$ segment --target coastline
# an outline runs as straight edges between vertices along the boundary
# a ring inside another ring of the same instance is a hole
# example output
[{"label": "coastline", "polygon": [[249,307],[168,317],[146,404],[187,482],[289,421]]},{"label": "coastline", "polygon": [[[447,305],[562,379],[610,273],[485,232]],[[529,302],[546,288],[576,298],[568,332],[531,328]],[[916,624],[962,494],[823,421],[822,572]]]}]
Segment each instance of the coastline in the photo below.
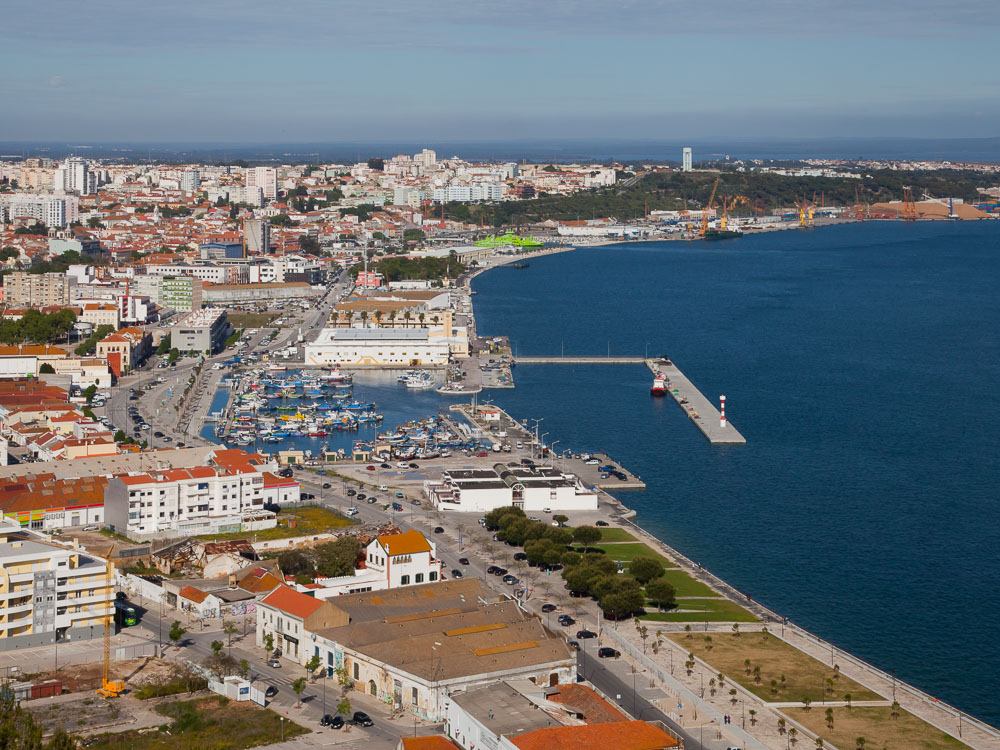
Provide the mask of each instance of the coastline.
[{"label": "coastline", "polygon": [[[989,724],[952,705],[943,702],[917,687],[902,681],[886,671],[840,648],[818,635],[789,622],[787,618],[758,601],[748,596],[642,527],[636,520],[637,513],[609,492],[601,491],[602,499],[617,508],[616,520],[625,525],[653,548],[661,551],[671,558],[690,575],[740,606],[750,610],[762,620],[762,625],[780,625],[788,633],[781,638],[797,649],[818,659],[828,654],[830,666],[838,659],[850,665],[882,694],[887,695],[898,690],[906,693],[912,703],[906,708],[938,729],[973,747],[993,748],[1000,747],[1000,732]],[[664,240],[615,240],[592,243],[581,243],[544,252],[518,255],[473,271],[465,281],[466,287],[471,289],[471,281],[487,270],[520,259],[563,252],[584,247],[598,247],[636,242],[662,241]],[[973,727],[982,735],[974,744],[969,734]],[[798,228],[793,224],[781,230]],[[671,628],[657,623],[664,631]],[[963,721],[966,729],[962,732]]]}]

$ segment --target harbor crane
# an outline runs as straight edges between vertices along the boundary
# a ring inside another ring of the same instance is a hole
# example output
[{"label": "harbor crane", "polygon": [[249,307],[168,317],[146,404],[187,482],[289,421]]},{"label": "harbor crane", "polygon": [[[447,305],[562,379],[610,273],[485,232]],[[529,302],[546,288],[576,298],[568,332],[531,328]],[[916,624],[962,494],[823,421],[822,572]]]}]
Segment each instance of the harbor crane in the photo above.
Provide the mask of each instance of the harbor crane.
[{"label": "harbor crane", "polygon": [[709,213],[713,205],[720,178],[717,178],[713,186],[708,202],[703,206],[701,224],[699,234],[704,236],[708,229]]},{"label": "harbor crane", "polygon": [[108,597],[105,601],[102,679],[102,687],[95,691],[100,695],[107,698],[118,697],[124,690],[124,681],[111,681],[110,676],[110,657],[111,635],[113,627],[113,607],[112,598],[114,565],[111,560],[116,544],[112,544],[108,552],[108,558],[106,562],[105,585]]},{"label": "harbor crane", "polygon": [[723,215],[720,221],[720,227],[722,231],[726,231],[727,227],[729,211],[739,204],[750,205],[749,201],[745,196],[739,195],[735,195],[722,198]]},{"label": "harbor crane", "polygon": [[902,217],[904,221],[912,222],[917,220],[917,214],[911,186],[903,186],[903,213]]}]

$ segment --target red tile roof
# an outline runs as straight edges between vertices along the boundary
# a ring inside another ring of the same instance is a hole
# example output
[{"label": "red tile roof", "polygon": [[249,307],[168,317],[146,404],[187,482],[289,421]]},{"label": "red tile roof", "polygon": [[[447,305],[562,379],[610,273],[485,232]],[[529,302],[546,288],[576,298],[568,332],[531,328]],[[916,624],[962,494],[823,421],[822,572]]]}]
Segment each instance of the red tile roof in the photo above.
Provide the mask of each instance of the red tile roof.
[{"label": "red tile roof", "polygon": [[283,584],[277,588],[262,601],[261,603],[299,618],[304,619],[313,613],[323,605],[323,601],[296,591]]},{"label": "red tile roof", "polygon": [[202,603],[207,598],[208,594],[191,586],[185,586],[179,593],[179,597],[197,603]]},{"label": "red tile roof", "polygon": [[616,750],[660,750],[678,747],[678,742],[662,730],[648,723],[640,721],[628,721],[576,726],[547,727],[507,739],[521,750],[607,750],[612,747]]}]

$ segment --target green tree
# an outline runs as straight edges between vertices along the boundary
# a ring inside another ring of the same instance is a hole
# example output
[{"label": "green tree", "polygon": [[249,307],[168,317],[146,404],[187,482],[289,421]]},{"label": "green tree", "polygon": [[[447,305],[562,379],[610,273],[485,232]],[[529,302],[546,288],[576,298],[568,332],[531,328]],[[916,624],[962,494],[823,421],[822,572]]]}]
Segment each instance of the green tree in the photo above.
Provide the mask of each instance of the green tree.
[{"label": "green tree", "polygon": [[867,740],[862,736],[855,738],[855,742],[857,750],[864,750]]},{"label": "green tree", "polygon": [[168,637],[175,647],[179,647],[180,642],[188,631],[182,625],[179,621],[174,621],[168,633]]},{"label": "green tree", "polygon": [[424,238],[424,232],[418,228],[411,228],[404,230],[403,237],[404,241],[422,241]]},{"label": "green tree", "polygon": [[222,641],[217,640],[213,640],[210,645],[212,650],[215,655],[220,655],[225,645]]},{"label": "green tree", "polygon": [[227,647],[231,648],[232,636],[238,632],[237,626],[231,621],[226,621],[223,625],[223,632],[227,637]]},{"label": "green tree", "polygon": [[599,604],[605,615],[618,619],[631,615],[642,608],[644,601],[643,591],[636,580],[625,577],[620,577],[616,579],[610,579],[614,581],[600,594]]},{"label": "green tree", "polygon": [[553,515],[553,520],[561,526],[561,525],[565,524],[569,520],[568,516],[561,514]]},{"label": "green tree", "polygon": [[750,717],[751,726],[756,726],[756,718],[757,712],[754,708],[747,711]]},{"label": "green tree", "polygon": [[891,705],[891,718],[894,720],[898,719],[901,709],[899,702],[894,700]]},{"label": "green tree", "polygon": [[304,668],[309,676],[314,676],[316,670],[320,667],[322,662],[318,654],[314,654],[306,663]]},{"label": "green tree", "polygon": [[114,434],[113,439],[115,443],[123,443],[127,440],[127,436],[125,432],[121,430],[117,430]]},{"label": "green tree", "polygon": [[177,362],[181,356],[179,350],[176,348],[171,348],[169,353],[168,360],[168,365],[171,365]]},{"label": "green tree", "polygon": [[662,563],[658,559],[647,557],[636,557],[629,566],[629,573],[637,580],[644,585],[655,579],[662,577],[664,570]]},{"label": "green tree", "polygon": [[658,578],[647,583],[645,588],[647,597],[656,604],[659,610],[670,609],[676,605],[676,591],[674,586],[664,578]]},{"label": "green tree", "polygon": [[239,659],[239,664],[240,674],[245,678],[249,677],[250,671],[250,662],[246,659]]},{"label": "green tree", "polygon": [[157,355],[162,356],[166,354],[170,351],[171,347],[171,337],[169,333],[160,340],[160,341],[157,347],[156,352]]},{"label": "green tree", "polygon": [[349,699],[345,698],[337,704],[336,709],[337,713],[347,715],[351,714],[352,710],[352,707]]},{"label": "green tree", "polygon": [[850,693],[846,693],[844,696],[844,700],[845,700],[848,711],[850,711],[852,707],[851,702],[852,698]]},{"label": "green tree", "polygon": [[51,364],[47,362],[40,364],[39,370],[39,374],[54,374],[55,370]]},{"label": "green tree", "polygon": [[573,538],[575,542],[583,545],[585,549],[600,540],[602,536],[600,529],[592,526],[579,526],[573,529]]},{"label": "green tree", "polygon": [[264,647],[269,653],[273,652],[274,648],[274,636],[270,633],[266,633],[263,638]]},{"label": "green tree", "polygon": [[834,729],[834,724],[835,716],[833,708],[827,708],[825,712],[825,718],[827,725],[829,729]]},{"label": "green tree", "polygon": [[300,677],[293,682],[291,687],[297,698],[297,707],[301,707],[301,696],[305,689],[307,682],[305,677]]},{"label": "green tree", "polygon": [[278,227],[286,227],[292,224],[290,217],[286,214],[282,213],[274,216],[269,219],[270,225]]},{"label": "green tree", "polygon": [[92,384],[85,389],[82,394],[85,398],[88,404],[92,401],[96,394],[98,389],[96,385]]}]

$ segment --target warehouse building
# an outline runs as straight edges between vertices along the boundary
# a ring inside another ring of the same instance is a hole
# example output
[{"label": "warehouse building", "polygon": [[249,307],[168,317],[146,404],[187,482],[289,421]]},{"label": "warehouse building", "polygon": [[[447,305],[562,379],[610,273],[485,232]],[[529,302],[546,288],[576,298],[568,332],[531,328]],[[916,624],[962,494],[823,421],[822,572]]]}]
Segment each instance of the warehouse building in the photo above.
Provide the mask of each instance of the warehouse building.
[{"label": "warehouse building", "polygon": [[423,367],[444,366],[448,363],[450,347],[447,339],[431,337],[427,329],[327,329],[321,331],[316,341],[305,345],[305,363],[320,366],[328,365],[384,367]]}]

